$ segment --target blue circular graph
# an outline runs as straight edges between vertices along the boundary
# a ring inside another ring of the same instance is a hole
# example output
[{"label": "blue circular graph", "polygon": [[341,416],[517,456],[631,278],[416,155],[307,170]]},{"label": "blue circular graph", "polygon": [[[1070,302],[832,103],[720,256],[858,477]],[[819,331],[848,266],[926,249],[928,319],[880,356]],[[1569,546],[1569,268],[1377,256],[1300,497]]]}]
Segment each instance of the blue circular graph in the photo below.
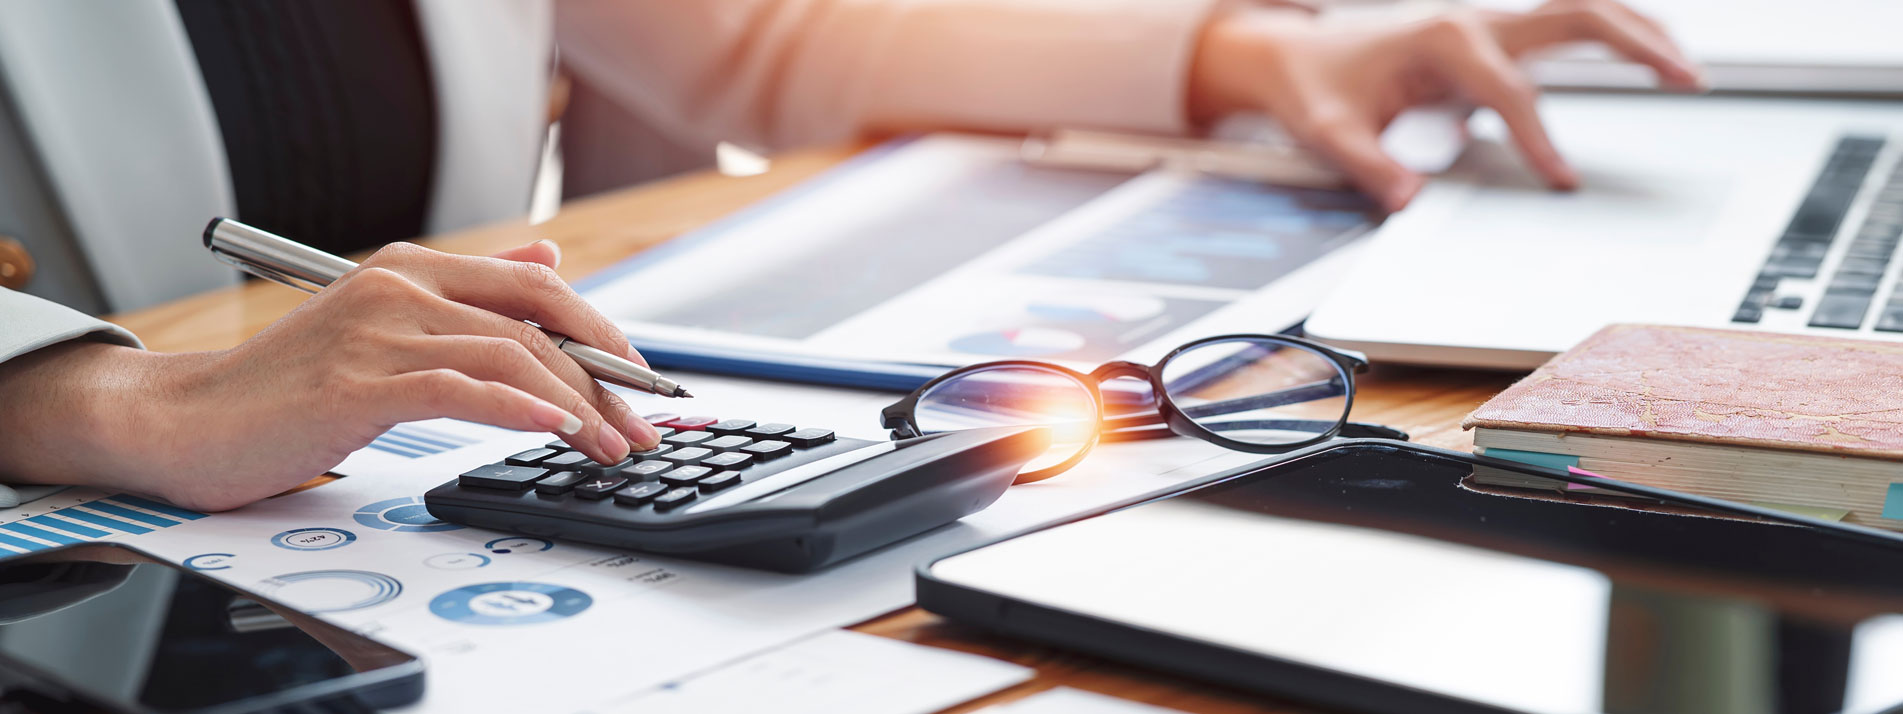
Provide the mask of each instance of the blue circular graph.
[{"label": "blue circular graph", "polygon": [[356,535],[343,529],[323,527],[314,527],[288,530],[273,537],[271,542],[280,548],[309,551],[326,550],[342,547],[356,540]]},{"label": "blue circular graph", "polygon": [[317,570],[279,575],[262,582],[262,589],[277,599],[308,613],[326,613],[359,610],[386,603],[397,598],[404,591],[401,583],[390,576],[375,572],[352,570]]},{"label": "blue circular graph", "polygon": [[477,625],[520,625],[545,623],[561,620],[580,613],[592,605],[592,598],[585,593],[569,587],[533,582],[492,582],[461,587],[445,592],[432,600],[430,610],[438,616],[454,622]]},{"label": "blue circular graph", "polygon": [[374,529],[398,532],[436,532],[460,529],[464,526],[436,519],[427,509],[422,498],[412,496],[384,500],[367,505],[355,511],[354,518],[358,524]]},{"label": "blue circular graph", "polygon": [[228,562],[237,556],[229,553],[206,553],[189,557],[183,561],[183,565],[194,570],[205,571],[224,570],[232,567]]}]

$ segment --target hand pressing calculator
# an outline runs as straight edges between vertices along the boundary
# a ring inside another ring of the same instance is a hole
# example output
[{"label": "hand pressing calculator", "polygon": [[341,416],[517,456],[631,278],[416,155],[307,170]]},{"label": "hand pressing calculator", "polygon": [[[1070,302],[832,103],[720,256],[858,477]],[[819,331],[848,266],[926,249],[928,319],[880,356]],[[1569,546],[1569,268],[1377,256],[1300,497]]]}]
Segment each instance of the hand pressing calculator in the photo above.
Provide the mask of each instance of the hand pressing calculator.
[{"label": "hand pressing calculator", "polygon": [[616,464],[598,464],[558,441],[471,470],[425,494],[425,505],[436,518],[462,524],[786,572],[808,572],[942,525],[989,506],[1010,485],[1025,463],[1043,453],[1050,443],[1047,429],[1020,427],[974,429],[898,441],[871,441],[836,437],[832,430],[736,419],[651,415],[647,419],[662,432],[662,445]]}]

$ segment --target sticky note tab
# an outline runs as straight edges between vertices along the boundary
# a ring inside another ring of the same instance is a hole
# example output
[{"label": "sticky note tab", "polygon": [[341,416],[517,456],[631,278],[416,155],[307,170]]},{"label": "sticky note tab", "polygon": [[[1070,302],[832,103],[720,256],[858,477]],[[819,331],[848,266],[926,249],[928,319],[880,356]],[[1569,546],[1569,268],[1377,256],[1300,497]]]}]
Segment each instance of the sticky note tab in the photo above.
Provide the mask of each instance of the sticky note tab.
[{"label": "sticky note tab", "polygon": [[1538,452],[1488,448],[1481,453],[1486,456],[1533,465],[1559,469],[1578,467],[1579,458],[1575,456]]},{"label": "sticky note tab", "polygon": [[[1847,509],[1837,509],[1822,507],[1759,501],[1753,501],[1751,505],[1769,509],[1782,511],[1826,521],[1840,521],[1850,513]],[[1903,484],[1892,485],[1892,494],[1896,493],[1896,487]]]},{"label": "sticky note tab", "polygon": [[1896,519],[1903,520],[1903,483],[1891,483],[1888,488],[1881,516],[1887,519]]},{"label": "sticky note tab", "polygon": [[[1576,466],[1569,466],[1565,469],[1571,474],[1577,476],[1584,476],[1594,478],[1606,479],[1607,478],[1599,474],[1581,469]],[[1592,485],[1568,482],[1565,486],[1565,490],[1570,491],[1595,489],[1596,487]]]}]

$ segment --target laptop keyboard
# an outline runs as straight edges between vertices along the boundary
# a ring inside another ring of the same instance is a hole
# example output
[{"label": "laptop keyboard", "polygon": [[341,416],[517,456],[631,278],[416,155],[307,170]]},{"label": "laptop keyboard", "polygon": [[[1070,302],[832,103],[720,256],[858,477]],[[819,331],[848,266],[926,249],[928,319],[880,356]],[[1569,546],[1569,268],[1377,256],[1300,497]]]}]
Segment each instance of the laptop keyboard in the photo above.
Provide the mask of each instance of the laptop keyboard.
[{"label": "laptop keyboard", "polygon": [[[1885,141],[1881,137],[1845,136],[1839,142],[1734,315],[1734,323],[1758,323],[1768,310],[1795,310],[1803,308],[1802,297],[1777,295],[1780,282],[1785,279],[1816,279],[1835,244],[1843,221],[1857,198]],[[1897,167],[1885,179],[1862,224],[1858,228],[1812,310],[1808,326],[1853,330],[1861,328],[1880,289],[1903,230],[1903,167]],[[1892,288],[1888,302],[1877,315],[1876,331],[1903,332],[1903,294]]]}]

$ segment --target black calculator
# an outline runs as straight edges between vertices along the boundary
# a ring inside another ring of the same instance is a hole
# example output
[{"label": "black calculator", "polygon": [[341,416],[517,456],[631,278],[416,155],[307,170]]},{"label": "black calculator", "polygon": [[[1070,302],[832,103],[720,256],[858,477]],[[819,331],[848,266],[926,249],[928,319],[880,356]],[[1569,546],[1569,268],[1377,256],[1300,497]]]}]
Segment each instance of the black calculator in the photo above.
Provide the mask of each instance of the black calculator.
[{"label": "black calculator", "polygon": [[425,505],[436,518],[461,524],[785,572],[807,572],[957,520],[992,504],[1012,482],[1025,464],[1049,448],[1047,429],[1019,427],[980,428],[899,441],[872,441],[839,437],[830,429],[709,417],[684,417],[668,414],[647,417],[662,432],[662,445],[615,464],[600,464],[556,441],[468,471],[425,494]]}]

